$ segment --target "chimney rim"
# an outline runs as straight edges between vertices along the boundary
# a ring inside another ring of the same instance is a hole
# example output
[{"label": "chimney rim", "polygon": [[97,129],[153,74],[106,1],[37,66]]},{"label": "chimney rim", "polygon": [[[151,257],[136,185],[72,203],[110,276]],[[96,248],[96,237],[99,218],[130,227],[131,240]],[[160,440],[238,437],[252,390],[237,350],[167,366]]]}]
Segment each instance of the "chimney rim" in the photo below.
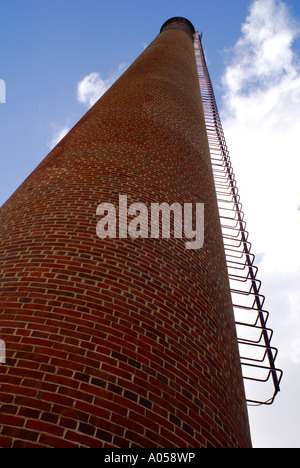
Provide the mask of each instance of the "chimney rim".
[{"label": "chimney rim", "polygon": [[192,23],[187,19],[183,17],[177,16],[178,17],[173,17],[168,19],[162,26],[160,30],[161,33],[165,28],[173,23],[179,23],[183,24],[188,27],[190,32],[192,36],[194,35],[196,31]]}]

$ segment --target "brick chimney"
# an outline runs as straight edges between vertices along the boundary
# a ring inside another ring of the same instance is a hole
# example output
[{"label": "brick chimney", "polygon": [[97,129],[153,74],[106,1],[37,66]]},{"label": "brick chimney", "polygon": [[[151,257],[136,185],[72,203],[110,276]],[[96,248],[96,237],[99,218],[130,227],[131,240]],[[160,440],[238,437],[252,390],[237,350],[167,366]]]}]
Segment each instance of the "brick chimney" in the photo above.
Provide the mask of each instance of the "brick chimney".
[{"label": "brick chimney", "polygon": [[[229,285],[192,39],[194,32],[193,24],[182,18],[173,18],[166,22],[158,36],[127,70],[48,155],[0,209],[0,297],[1,339],[5,344],[6,362],[0,365],[1,394],[0,399],[0,447],[19,448],[140,447],[163,448],[250,447],[251,443]],[[99,238],[96,232],[98,204],[110,203],[117,207],[120,195],[127,195],[128,203],[143,203],[150,208],[150,203],[204,204],[204,246],[199,249],[186,249],[183,238]]]}]

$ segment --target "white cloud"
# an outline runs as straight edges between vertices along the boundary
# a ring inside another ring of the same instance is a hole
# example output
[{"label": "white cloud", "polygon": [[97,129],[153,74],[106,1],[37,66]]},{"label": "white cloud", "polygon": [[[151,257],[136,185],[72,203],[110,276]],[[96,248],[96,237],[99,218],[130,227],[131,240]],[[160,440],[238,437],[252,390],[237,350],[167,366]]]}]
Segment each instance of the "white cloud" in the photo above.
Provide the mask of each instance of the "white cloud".
[{"label": "white cloud", "polygon": [[[299,181],[300,161],[298,147],[298,141],[300,129],[299,115],[300,107],[300,69],[299,60],[292,48],[293,42],[299,34],[299,28],[294,20],[290,17],[287,7],[282,1],[272,0],[255,0],[251,6],[249,15],[242,27],[242,36],[233,48],[231,62],[227,67],[223,76],[224,96],[222,115],[222,122],[249,223],[251,227],[251,233],[255,238],[257,251],[267,252],[263,262],[269,261],[270,268],[280,267],[288,270],[300,263],[299,249],[295,249],[295,241],[300,232],[300,219],[298,207],[300,202]],[[274,255],[271,262],[270,254]]]},{"label": "white cloud", "polygon": [[[77,85],[77,100],[81,103],[85,104],[88,108],[92,107],[95,103],[110,87],[121,75],[127,67],[127,63],[123,62],[119,64],[119,65],[117,70],[110,75],[108,79],[104,80],[101,77],[99,73],[93,72],[83,78]],[[50,150],[54,148],[65,135],[69,132],[70,128],[68,124],[62,126],[55,123],[51,123],[53,130],[53,135],[51,141],[46,144]]]},{"label": "white cloud", "polygon": [[[300,236],[300,194],[299,185],[300,163],[299,146],[300,124],[300,60],[294,49],[294,41],[300,34],[300,26],[291,15],[285,2],[278,0],[254,0],[250,7],[248,16],[241,29],[241,37],[227,55],[228,63],[223,76],[223,98],[221,114],[222,122],[241,197],[253,252],[263,252],[264,256],[258,255],[259,265],[258,278],[262,280],[261,292],[266,296],[266,308],[270,313],[269,325],[274,329],[272,344],[279,348],[277,365],[285,371],[282,383],[282,390],[272,408],[272,415],[279,421],[282,417],[293,419],[293,403],[289,395],[300,393],[300,382],[293,376],[299,374],[300,358],[299,348],[300,338],[300,251],[298,243]],[[291,423],[290,430],[293,436],[281,427],[276,427],[277,434],[259,415],[260,409],[250,409],[250,421],[253,426],[254,441],[257,447],[262,443],[259,438],[260,427],[265,427],[262,436],[272,448],[279,444],[286,448],[296,436],[300,439],[299,426]]]},{"label": "white cloud", "polygon": [[51,141],[47,143],[47,145],[50,150],[54,148],[59,142],[68,132],[70,129],[68,125],[60,126],[56,124],[52,124],[53,129],[54,127],[54,132]]},{"label": "white cloud", "polygon": [[292,350],[293,348],[292,357],[292,361],[297,364],[299,364],[300,362],[300,339],[297,339],[292,342]]},{"label": "white cloud", "polygon": [[295,76],[294,56],[291,45],[299,32],[299,27],[289,14],[286,4],[281,1],[275,0],[256,0],[251,4],[250,13],[246,21],[242,26],[242,36],[236,44],[234,48],[234,59],[232,65],[227,68],[225,78],[230,94],[243,93],[252,85],[257,88],[269,88],[271,84],[275,85],[286,75],[288,81]]},{"label": "white cloud", "polygon": [[85,104],[90,107],[105,93],[110,86],[109,80],[103,80],[98,73],[93,72],[86,76],[78,83],[77,92],[77,97],[78,101]]},{"label": "white cloud", "polygon": [[111,74],[107,79],[102,79],[99,73],[93,72],[86,76],[78,83],[77,88],[77,98],[79,102],[84,104],[88,107],[92,107],[97,101],[110,87],[119,77],[123,73],[127,67],[126,63],[121,63],[116,71]]}]

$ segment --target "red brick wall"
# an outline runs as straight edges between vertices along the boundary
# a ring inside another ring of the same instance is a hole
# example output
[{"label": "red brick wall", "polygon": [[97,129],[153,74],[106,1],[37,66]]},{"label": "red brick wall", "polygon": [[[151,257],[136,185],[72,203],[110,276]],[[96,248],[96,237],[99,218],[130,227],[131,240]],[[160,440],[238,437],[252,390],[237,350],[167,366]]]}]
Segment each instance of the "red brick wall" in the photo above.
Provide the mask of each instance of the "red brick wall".
[{"label": "red brick wall", "polygon": [[[199,90],[192,41],[184,31],[171,29],[161,33],[125,73],[52,151],[3,206],[0,212],[0,294],[1,339],[6,341],[7,363],[0,365],[0,447],[246,447],[251,445],[228,282]],[[205,203],[205,243],[201,250],[186,250],[182,239],[99,239],[96,235],[96,206],[103,202],[118,203],[118,193],[128,195],[128,202]]]}]

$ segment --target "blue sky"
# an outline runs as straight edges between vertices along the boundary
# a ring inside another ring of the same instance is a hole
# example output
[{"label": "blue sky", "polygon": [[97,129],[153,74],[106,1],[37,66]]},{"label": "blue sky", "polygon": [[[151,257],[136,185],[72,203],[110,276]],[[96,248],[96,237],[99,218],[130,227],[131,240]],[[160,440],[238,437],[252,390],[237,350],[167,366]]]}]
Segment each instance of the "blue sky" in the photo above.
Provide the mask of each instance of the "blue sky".
[{"label": "blue sky", "polygon": [[133,1],[113,0],[109,2],[100,0],[0,0],[0,78],[6,82],[6,105],[0,106],[0,136],[1,166],[0,205],[4,202],[47,153],[54,134],[63,128],[73,126],[86,111],[86,107],[76,100],[77,83],[93,71],[99,73],[103,79],[107,79],[117,70],[120,63],[130,64],[143,50],[144,45],[150,43],[159,32],[161,25],[172,16],[185,16],[192,21],[197,29],[203,29],[208,57],[211,63],[210,72],[218,79],[224,66],[221,52],[223,48],[232,46],[238,37],[241,22],[246,16],[248,3],[240,0],[186,1]]},{"label": "blue sky", "polygon": [[82,117],[91,104],[142,51],[155,38],[164,22],[172,16],[183,16],[189,19],[197,30],[203,31],[203,45],[241,195],[251,240],[259,263],[259,269],[274,331],[274,345],[279,348],[278,364],[285,372],[280,395],[271,407],[248,409],[254,447],[300,447],[300,291],[300,257],[298,243],[300,232],[299,153],[300,111],[300,0],[154,0],[150,2],[130,0],[0,0],[0,80],[4,80],[6,87],[5,103],[0,103],[0,206],[4,202],[47,154],[58,139]]}]

